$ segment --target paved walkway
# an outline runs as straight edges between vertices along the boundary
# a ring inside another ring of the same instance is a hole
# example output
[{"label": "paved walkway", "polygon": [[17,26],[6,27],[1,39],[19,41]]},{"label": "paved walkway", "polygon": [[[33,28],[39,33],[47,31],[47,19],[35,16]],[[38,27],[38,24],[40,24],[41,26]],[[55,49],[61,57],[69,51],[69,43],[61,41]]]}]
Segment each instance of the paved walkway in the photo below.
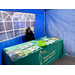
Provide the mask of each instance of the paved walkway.
[{"label": "paved walkway", "polygon": [[65,55],[65,57],[61,58],[63,59],[59,58],[52,63],[51,65],[75,65],[75,56]]}]

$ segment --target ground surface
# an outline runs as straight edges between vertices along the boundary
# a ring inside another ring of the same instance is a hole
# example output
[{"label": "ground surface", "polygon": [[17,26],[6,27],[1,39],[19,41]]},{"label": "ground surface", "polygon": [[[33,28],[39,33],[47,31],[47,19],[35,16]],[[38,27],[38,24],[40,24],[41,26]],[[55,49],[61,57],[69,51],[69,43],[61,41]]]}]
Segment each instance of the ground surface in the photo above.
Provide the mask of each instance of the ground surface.
[{"label": "ground surface", "polygon": [[51,65],[75,65],[75,57],[73,56],[65,55],[65,57],[61,58],[63,59],[59,58],[52,63]]}]

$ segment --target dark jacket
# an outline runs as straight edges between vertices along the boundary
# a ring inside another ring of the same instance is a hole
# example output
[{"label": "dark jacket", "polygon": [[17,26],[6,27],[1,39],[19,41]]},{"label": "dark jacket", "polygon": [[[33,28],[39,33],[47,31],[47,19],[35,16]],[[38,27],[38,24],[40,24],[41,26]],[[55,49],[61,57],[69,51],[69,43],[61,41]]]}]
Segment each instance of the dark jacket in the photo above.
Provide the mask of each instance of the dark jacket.
[{"label": "dark jacket", "polygon": [[25,37],[25,42],[33,40],[35,40],[33,32],[31,31],[30,33],[26,33],[24,37]]}]

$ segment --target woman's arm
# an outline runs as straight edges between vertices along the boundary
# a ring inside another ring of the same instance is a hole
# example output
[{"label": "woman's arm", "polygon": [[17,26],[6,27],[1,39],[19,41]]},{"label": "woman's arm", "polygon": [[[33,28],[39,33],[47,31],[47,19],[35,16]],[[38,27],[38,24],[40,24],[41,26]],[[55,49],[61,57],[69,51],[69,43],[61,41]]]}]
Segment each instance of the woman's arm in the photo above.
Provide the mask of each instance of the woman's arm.
[{"label": "woman's arm", "polygon": [[33,40],[35,40],[35,38],[33,32],[32,33]]}]

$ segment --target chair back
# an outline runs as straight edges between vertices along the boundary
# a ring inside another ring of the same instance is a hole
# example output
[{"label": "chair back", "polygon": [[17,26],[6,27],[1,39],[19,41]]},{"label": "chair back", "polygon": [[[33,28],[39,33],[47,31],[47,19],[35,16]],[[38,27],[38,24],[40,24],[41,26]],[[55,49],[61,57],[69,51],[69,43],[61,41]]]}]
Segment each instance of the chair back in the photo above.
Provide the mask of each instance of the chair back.
[{"label": "chair back", "polygon": [[25,41],[25,37],[23,35],[22,39],[24,43]]}]

